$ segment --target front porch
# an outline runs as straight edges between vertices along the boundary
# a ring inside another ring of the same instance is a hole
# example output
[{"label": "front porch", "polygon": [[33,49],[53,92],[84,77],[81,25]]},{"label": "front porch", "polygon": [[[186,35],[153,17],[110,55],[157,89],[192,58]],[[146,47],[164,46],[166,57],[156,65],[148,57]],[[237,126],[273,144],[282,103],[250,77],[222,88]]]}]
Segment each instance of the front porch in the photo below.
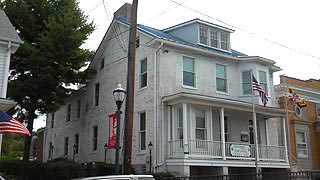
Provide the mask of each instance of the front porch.
[{"label": "front porch", "polygon": [[189,94],[184,94],[165,99],[167,119],[167,125],[166,158],[167,164],[187,164],[191,166],[197,165],[204,166],[250,167],[254,167],[257,162],[261,167],[276,168],[289,168],[289,163],[287,151],[285,111],[279,108],[255,105],[255,117],[252,111],[252,104],[245,102],[227,99]]},{"label": "front porch", "polygon": [[[255,145],[251,144],[234,142],[225,142],[225,153],[222,152],[222,148],[223,144],[221,141],[197,140],[188,140],[188,145],[183,148],[183,140],[173,140],[168,142],[168,158],[185,158],[185,157],[197,159],[215,159],[238,160],[245,160],[254,161],[256,156],[255,149]],[[285,146],[260,145],[258,145],[259,153],[259,161],[270,161],[287,162],[286,155],[286,150]]]}]

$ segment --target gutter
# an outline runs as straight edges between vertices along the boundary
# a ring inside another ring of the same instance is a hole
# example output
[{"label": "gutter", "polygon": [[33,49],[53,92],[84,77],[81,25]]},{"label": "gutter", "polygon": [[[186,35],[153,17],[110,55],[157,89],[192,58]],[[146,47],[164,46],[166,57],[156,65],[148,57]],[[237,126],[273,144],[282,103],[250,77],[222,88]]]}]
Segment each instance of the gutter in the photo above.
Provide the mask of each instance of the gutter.
[{"label": "gutter", "polygon": [[158,107],[157,109],[158,101],[158,88],[157,90],[158,85],[157,66],[157,60],[158,56],[157,55],[159,51],[163,46],[164,43],[162,41],[161,43],[157,49],[155,50],[154,57],[154,92],[153,96],[154,100],[153,112],[153,130],[154,134],[153,138],[154,150],[154,159],[152,164],[154,164],[154,172],[156,172],[155,169],[156,171],[155,167],[157,166],[158,160],[157,152],[158,148],[157,149],[158,144],[157,139],[157,125]]}]

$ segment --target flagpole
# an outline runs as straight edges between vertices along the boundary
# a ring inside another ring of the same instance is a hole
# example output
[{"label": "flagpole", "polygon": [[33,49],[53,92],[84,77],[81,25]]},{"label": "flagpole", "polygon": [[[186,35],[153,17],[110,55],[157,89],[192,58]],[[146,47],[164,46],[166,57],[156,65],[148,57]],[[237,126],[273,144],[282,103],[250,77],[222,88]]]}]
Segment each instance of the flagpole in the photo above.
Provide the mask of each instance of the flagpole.
[{"label": "flagpole", "polygon": [[258,144],[257,139],[258,141],[257,132],[257,128],[256,115],[255,111],[254,96],[253,83],[253,72],[252,67],[250,71],[251,73],[251,81],[252,97],[252,103],[253,119],[254,133],[254,137],[255,153],[255,162],[256,174],[259,174],[260,170],[259,172],[258,159],[259,153],[258,148]]},{"label": "flagpole", "polygon": [[286,116],[286,124],[285,124],[287,128],[286,127],[287,131],[287,141],[288,139],[287,143],[285,142],[287,146],[287,151],[286,153],[288,162],[289,162],[290,169],[292,168],[291,151],[291,147],[290,128],[288,112],[288,94],[287,96],[288,88],[289,88],[286,81],[286,78],[284,77],[285,93],[285,100]]}]

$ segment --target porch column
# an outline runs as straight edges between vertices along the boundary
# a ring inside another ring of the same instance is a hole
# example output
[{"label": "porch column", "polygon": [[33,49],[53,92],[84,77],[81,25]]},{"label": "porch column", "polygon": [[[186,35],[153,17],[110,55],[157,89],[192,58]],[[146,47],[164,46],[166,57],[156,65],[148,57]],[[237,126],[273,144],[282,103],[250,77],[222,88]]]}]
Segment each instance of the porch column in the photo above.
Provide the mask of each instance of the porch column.
[{"label": "porch column", "polygon": [[291,153],[289,152],[288,151],[287,141],[286,132],[287,134],[286,129],[286,118],[282,118],[283,133],[283,139],[284,137],[283,141],[284,139],[285,153],[286,162],[289,162],[288,153]]},{"label": "porch column", "polygon": [[222,147],[221,148],[222,152],[222,156],[223,160],[226,160],[225,144],[225,134],[224,119],[224,108],[221,108],[220,111],[220,128],[221,136],[221,140],[222,144],[221,142]]},{"label": "porch column", "polygon": [[187,154],[189,153],[187,134],[188,134],[187,123],[187,105],[186,103],[182,103],[183,119],[183,141],[184,147],[183,145],[184,151],[184,153]]}]

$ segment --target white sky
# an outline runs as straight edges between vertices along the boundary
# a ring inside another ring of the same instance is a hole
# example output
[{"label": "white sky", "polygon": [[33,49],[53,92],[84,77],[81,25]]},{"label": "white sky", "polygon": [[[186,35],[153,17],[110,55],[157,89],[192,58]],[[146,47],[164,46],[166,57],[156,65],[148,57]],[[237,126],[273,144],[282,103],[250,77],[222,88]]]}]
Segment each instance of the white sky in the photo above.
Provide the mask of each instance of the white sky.
[{"label": "white sky", "polygon": [[[230,28],[236,30],[231,35],[231,48],[251,56],[259,56],[274,60],[279,67],[284,70],[274,74],[274,83],[279,84],[279,75],[284,74],[288,76],[304,80],[312,78],[315,79],[320,79],[320,25],[319,21],[320,13],[319,9],[320,5],[320,1],[314,0],[222,0],[139,0],[138,11],[138,23],[158,29],[163,29],[192,19],[197,18]],[[89,16],[89,21],[93,20],[96,25],[96,30],[92,33],[87,41],[82,47],[85,48],[96,50],[109,26],[113,17],[113,13],[125,3],[132,3],[132,0],[79,0],[81,9]],[[45,126],[45,121],[37,120],[34,127],[35,130]],[[182,3],[182,6],[173,2]]]}]

